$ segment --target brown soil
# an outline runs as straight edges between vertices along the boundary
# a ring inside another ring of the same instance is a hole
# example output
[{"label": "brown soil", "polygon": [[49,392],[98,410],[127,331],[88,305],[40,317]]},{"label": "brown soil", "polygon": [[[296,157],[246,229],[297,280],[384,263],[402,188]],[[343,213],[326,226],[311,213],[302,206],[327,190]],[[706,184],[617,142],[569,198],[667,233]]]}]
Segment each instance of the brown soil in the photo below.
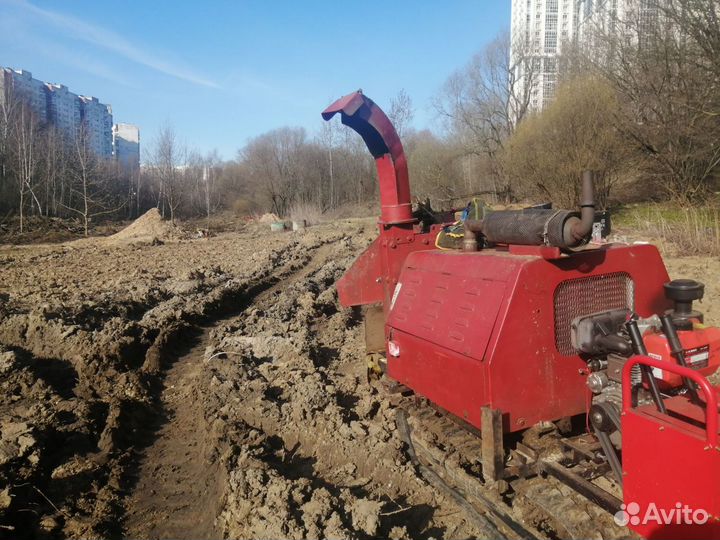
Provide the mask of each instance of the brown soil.
[{"label": "brown soil", "polygon": [[165,376],[160,397],[162,408],[158,415],[159,425],[152,443],[140,454],[136,485],[126,505],[128,509],[124,525],[130,538],[206,538],[219,536],[214,526],[214,516],[218,514],[223,478],[218,467],[212,460],[214,449],[208,426],[202,413],[201,397],[197,390],[200,380],[202,365],[201,358],[208,341],[206,331],[199,337],[191,338],[194,343],[187,352],[182,352]]},{"label": "brown soil", "polygon": [[[366,383],[360,313],[339,307],[334,284],[376,233],[372,220],[347,220],[314,227],[299,233],[270,233],[262,223],[207,239],[188,239],[172,230],[158,231],[152,218],[119,241],[92,239],[68,244],[0,248],[0,484],[0,537],[262,538],[447,538],[476,536],[479,532],[455,504],[425,485],[409,463],[394,425],[395,409],[388,399]],[[708,288],[704,308],[709,322],[720,320],[718,286],[706,278],[720,270],[719,260],[694,258],[668,261],[672,275],[703,278]]]},{"label": "brown soil", "polygon": [[[85,236],[84,226],[79,219],[71,218],[65,218],[30,216],[24,218],[23,233],[20,232],[20,221],[18,216],[0,218],[0,246],[7,244],[17,245],[28,244],[65,242],[82,238]],[[128,222],[112,220],[93,222],[89,224],[89,235],[94,237],[111,235],[122,229]]]},{"label": "brown soil", "polygon": [[168,221],[163,219],[157,208],[152,208],[138,218],[125,228],[107,238],[107,242],[116,243],[136,241],[152,241],[156,242],[181,237],[181,230],[173,225]]}]

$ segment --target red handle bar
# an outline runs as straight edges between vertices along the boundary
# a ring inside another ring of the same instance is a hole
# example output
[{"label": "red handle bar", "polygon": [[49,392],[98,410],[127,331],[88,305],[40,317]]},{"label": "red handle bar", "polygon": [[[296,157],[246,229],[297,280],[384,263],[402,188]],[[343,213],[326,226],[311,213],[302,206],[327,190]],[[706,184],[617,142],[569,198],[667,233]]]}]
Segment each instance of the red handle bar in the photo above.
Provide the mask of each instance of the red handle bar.
[{"label": "red handle bar", "polygon": [[666,361],[658,360],[645,356],[636,355],[628,360],[623,367],[622,379],[623,397],[623,413],[633,409],[631,390],[631,370],[633,366],[641,364],[667,371],[692,380],[701,388],[705,396],[706,406],[705,412],[706,438],[708,444],[714,447],[718,447],[718,409],[716,391],[707,379],[695,370]]}]

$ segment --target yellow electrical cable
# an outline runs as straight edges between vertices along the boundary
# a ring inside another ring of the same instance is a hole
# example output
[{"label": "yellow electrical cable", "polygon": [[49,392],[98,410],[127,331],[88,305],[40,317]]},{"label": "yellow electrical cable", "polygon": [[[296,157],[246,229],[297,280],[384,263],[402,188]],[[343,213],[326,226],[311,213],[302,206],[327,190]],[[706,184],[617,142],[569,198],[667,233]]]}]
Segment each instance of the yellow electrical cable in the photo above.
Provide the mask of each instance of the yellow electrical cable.
[{"label": "yellow electrical cable", "polygon": [[[435,243],[435,247],[441,250],[455,250],[455,248],[449,248],[441,246],[439,244],[440,235],[444,232],[445,229],[442,229],[436,236]],[[447,232],[446,235],[455,238],[459,238],[465,236],[461,234]],[[457,225],[463,222],[460,220],[455,222],[452,226]]]}]

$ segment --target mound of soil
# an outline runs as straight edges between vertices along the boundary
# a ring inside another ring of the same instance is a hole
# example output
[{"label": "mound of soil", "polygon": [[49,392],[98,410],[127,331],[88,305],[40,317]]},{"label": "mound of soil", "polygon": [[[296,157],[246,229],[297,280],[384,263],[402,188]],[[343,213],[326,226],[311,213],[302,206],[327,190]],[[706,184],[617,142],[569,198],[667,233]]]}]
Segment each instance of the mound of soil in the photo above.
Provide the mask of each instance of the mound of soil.
[{"label": "mound of soil", "polygon": [[267,213],[260,216],[257,220],[258,222],[263,223],[272,223],[281,221],[279,217],[276,214],[272,213]]},{"label": "mound of soil", "polygon": [[133,222],[129,226],[108,238],[108,243],[119,242],[165,240],[181,237],[181,230],[167,221],[163,219],[157,208],[152,208]]}]

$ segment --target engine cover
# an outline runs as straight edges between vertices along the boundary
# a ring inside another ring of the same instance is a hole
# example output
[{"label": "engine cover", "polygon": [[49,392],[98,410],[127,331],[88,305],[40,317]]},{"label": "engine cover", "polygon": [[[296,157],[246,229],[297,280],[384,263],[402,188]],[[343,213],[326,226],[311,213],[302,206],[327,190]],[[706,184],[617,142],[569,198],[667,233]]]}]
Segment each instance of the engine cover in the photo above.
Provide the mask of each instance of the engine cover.
[{"label": "engine cover", "polygon": [[606,310],[631,309],[646,317],[670,307],[663,293],[663,284],[668,281],[668,274],[656,248],[650,245],[610,246],[603,249],[583,251],[552,260],[530,255],[515,255],[499,250],[467,252],[429,250],[412,253],[406,259],[388,309],[386,326],[387,374],[444,409],[480,428],[481,407],[488,406],[502,411],[505,432],[521,430],[541,421],[550,421],[586,412],[588,400],[586,387],[587,365],[571,343],[572,322],[579,317]]},{"label": "engine cover", "polygon": [[[694,329],[689,331],[679,331],[678,336],[682,345],[687,366],[707,377],[715,373],[720,365],[720,329],[699,324],[695,324]],[[677,365],[677,361],[671,353],[668,341],[664,334],[656,332],[645,333],[644,339],[648,352],[649,357],[669,362]],[[656,378],[661,381],[661,387],[666,388],[682,386],[683,382],[680,376],[657,368],[653,368],[653,373]]]}]

